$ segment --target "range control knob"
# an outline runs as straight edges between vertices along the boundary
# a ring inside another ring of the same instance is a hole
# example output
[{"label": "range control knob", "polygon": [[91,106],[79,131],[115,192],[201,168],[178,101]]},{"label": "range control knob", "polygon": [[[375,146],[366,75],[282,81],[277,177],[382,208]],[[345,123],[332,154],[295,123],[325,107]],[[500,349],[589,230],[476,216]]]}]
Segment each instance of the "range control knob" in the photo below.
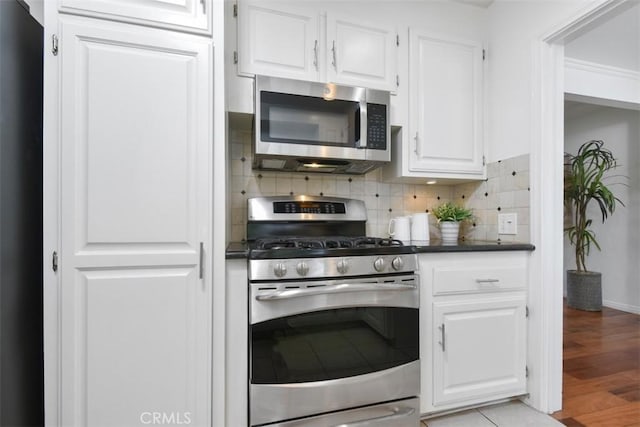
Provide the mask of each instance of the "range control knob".
[{"label": "range control knob", "polygon": [[376,258],[373,264],[375,270],[379,272],[382,272],[385,268],[385,262],[383,258],[381,257],[377,257],[379,258]]},{"label": "range control knob", "polygon": [[402,258],[398,256],[399,257],[395,257],[392,261],[392,268],[397,271],[402,269],[404,265],[404,262]]},{"label": "range control knob", "polygon": [[347,273],[349,269],[349,265],[347,260],[345,259],[340,259],[342,260],[338,261],[337,266],[336,265],[337,271],[341,274],[345,274]]},{"label": "range control knob", "polygon": [[273,269],[273,271],[276,277],[282,277],[286,275],[287,271],[287,269],[284,263],[276,263]]},{"label": "range control knob", "polygon": [[297,264],[296,269],[297,273],[301,276],[306,276],[309,271],[309,267],[307,263],[303,261],[302,261]]}]

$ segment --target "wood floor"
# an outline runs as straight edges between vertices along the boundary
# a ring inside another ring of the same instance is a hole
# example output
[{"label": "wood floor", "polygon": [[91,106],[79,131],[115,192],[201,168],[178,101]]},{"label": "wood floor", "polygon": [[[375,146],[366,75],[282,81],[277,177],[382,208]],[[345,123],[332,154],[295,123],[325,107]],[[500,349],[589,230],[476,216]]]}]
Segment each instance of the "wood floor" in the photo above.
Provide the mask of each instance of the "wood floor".
[{"label": "wood floor", "polygon": [[640,316],[604,307],[602,312],[587,312],[564,307],[563,409],[552,415],[566,426],[640,427]]}]

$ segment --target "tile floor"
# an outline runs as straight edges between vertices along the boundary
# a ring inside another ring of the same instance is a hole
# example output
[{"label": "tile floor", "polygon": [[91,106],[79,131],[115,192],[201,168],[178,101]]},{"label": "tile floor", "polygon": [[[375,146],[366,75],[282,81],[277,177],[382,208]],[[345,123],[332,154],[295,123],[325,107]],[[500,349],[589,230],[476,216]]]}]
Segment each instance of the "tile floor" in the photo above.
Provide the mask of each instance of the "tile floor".
[{"label": "tile floor", "polygon": [[421,423],[421,427],[530,427],[564,426],[562,424],[546,414],[539,412],[519,401],[514,401],[501,404],[470,410],[461,413],[435,418],[424,420]]}]

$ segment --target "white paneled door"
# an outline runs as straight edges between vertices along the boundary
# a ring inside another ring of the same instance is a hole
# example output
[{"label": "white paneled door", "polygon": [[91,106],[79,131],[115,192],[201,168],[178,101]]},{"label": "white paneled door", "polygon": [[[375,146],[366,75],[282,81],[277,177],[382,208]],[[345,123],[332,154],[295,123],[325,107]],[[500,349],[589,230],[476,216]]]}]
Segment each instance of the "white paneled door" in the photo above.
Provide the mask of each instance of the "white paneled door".
[{"label": "white paneled door", "polygon": [[60,266],[58,282],[60,425],[77,427],[138,426],[161,420],[163,424],[201,426],[210,425],[211,286],[207,278],[207,253],[211,244],[210,206],[212,63],[212,41],[200,37],[118,23],[69,16],[60,18],[59,88],[60,122]]},{"label": "white paneled door", "polygon": [[433,349],[433,402],[434,406],[471,401],[487,397],[500,398],[526,393],[526,321],[525,317],[526,305],[526,297],[523,292],[511,295],[481,298],[476,296],[466,296],[451,300],[443,300],[433,303],[434,336]]},{"label": "white paneled door", "polygon": [[268,2],[251,0],[240,2],[238,33],[238,73],[250,75],[259,74],[304,80],[318,81],[320,66],[319,14],[311,8],[293,6],[291,2]]},{"label": "white paneled door", "polygon": [[396,91],[397,61],[396,32],[394,26],[381,24],[368,24],[359,19],[352,17],[342,17],[327,13],[327,80],[345,84],[392,91]]},{"label": "white paneled door", "polygon": [[410,29],[410,139],[409,167],[412,172],[424,172],[445,173],[454,178],[482,178],[484,169],[483,158],[482,94],[483,56],[481,43],[473,40],[461,40],[428,32],[418,29]]}]

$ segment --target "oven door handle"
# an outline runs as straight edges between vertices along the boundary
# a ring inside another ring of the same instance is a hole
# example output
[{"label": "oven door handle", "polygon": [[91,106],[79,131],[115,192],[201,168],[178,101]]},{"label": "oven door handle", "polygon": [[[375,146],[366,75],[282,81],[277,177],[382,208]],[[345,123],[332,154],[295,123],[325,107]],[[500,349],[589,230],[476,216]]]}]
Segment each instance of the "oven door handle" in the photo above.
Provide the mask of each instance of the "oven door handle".
[{"label": "oven door handle", "polygon": [[373,422],[378,423],[391,421],[399,419],[404,417],[411,416],[415,412],[415,408],[407,407],[402,408],[394,408],[393,413],[389,415],[361,420],[350,423],[345,423],[334,426],[335,427],[362,427],[369,426]]},{"label": "oven door handle", "polygon": [[267,294],[258,295],[254,298],[259,301],[268,301],[292,298],[316,295],[327,294],[350,292],[385,291],[408,291],[417,289],[415,285],[395,283],[374,284],[342,283],[343,284],[328,285],[319,287],[296,289],[290,289],[277,291]]}]

